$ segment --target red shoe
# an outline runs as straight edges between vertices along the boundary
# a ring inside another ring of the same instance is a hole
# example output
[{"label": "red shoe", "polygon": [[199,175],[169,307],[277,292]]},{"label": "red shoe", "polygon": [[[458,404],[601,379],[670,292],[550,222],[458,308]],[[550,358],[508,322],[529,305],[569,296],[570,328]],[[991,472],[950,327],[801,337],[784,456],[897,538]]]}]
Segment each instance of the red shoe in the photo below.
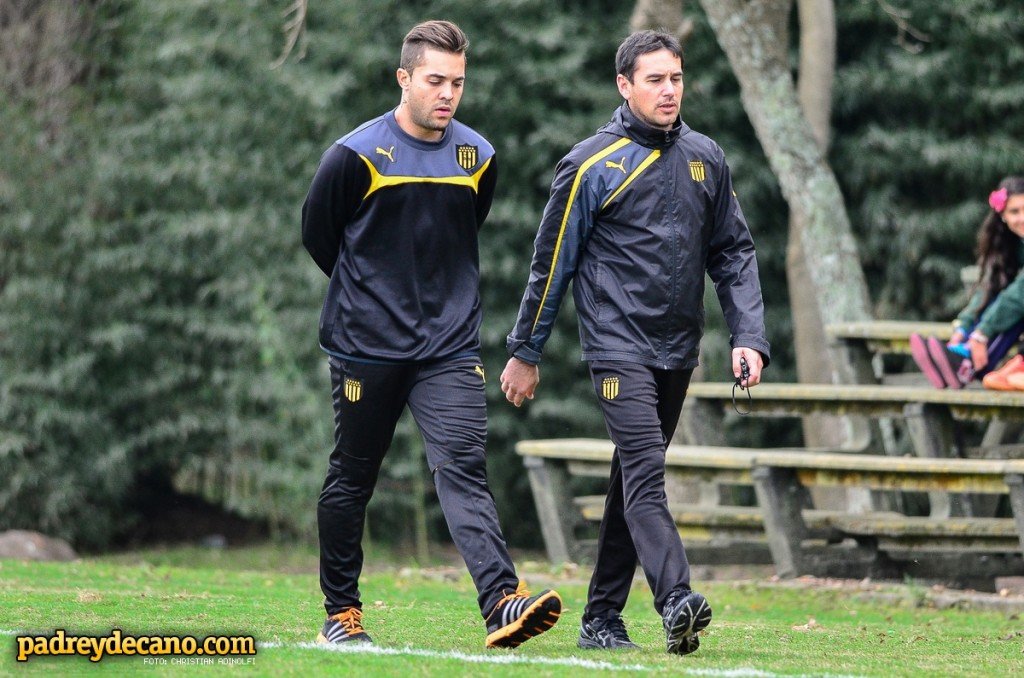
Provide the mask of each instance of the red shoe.
[{"label": "red shoe", "polygon": [[1011,358],[1000,368],[984,376],[982,382],[985,388],[993,390],[1006,391],[1024,390],[1024,356],[1018,354]]}]

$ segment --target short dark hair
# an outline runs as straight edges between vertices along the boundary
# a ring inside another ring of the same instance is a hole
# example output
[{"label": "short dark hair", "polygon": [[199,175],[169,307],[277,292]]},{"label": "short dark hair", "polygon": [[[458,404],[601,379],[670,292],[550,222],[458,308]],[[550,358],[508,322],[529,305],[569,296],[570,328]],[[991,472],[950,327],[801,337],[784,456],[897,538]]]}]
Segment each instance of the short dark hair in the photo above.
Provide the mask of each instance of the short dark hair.
[{"label": "short dark hair", "polygon": [[445,52],[456,54],[464,54],[469,44],[466,34],[455,24],[444,20],[431,20],[419,24],[413,27],[404,38],[401,52],[400,67],[411,73],[421,60],[425,49],[432,48]]},{"label": "short dark hair", "polygon": [[684,60],[681,45],[675,37],[663,31],[645,30],[632,33],[620,44],[616,54],[616,73],[624,76],[632,83],[637,60],[642,55],[661,50],[666,49],[679,58],[682,67]]}]

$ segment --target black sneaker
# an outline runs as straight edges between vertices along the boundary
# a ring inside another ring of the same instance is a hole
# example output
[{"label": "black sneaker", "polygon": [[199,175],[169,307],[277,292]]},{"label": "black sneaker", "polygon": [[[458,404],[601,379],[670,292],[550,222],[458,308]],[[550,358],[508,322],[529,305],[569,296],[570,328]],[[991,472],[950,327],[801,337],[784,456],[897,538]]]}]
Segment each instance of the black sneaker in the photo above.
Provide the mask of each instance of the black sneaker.
[{"label": "black sneaker", "polygon": [[667,652],[683,655],[696,651],[699,646],[698,633],[709,625],[712,617],[712,611],[704,596],[699,593],[691,591],[680,591],[670,596],[663,610],[663,622],[666,635]]},{"label": "black sneaker", "polygon": [[372,643],[372,639],[364,630],[361,623],[362,614],[360,608],[349,607],[334,615],[327,617],[323,627],[317,637],[317,643],[332,643],[359,642]]},{"label": "black sneaker", "polygon": [[638,645],[632,642],[627,633],[623,620],[619,614],[614,612],[606,617],[589,618],[584,617],[581,623],[580,636],[578,642],[578,646],[583,649],[639,649]]},{"label": "black sneaker", "polygon": [[532,597],[521,580],[515,592],[507,595],[499,601],[486,620],[488,634],[485,643],[486,648],[514,648],[531,638],[550,629],[559,618],[561,610],[561,599],[556,591],[546,590]]}]

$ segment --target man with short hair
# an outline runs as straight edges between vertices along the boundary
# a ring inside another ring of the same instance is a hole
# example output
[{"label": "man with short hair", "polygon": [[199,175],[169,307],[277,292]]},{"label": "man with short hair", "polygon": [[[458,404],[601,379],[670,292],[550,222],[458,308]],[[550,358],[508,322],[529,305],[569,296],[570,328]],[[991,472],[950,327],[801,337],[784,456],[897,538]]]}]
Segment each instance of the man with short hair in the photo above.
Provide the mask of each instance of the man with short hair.
[{"label": "man with short hair", "polygon": [[564,293],[572,279],[583,353],[615,448],[595,565],[581,626],[579,647],[609,649],[634,647],[621,618],[638,558],[664,622],[668,652],[686,655],[699,647],[698,633],[711,621],[711,610],[704,596],[691,590],[688,559],[667,505],[664,483],[666,446],[672,437],[697,357],[704,322],[703,297],[705,271],[712,278],[731,333],[733,373],[739,379],[747,368],[746,386],[756,385],[769,358],[754,245],[736,197],[722,149],[709,138],[690,129],[680,118],[683,83],[683,58],[678,40],[664,33],[645,31],[632,34],[620,45],[616,59],[617,87],[625,102],[598,133],[576,145],[558,165],[536,239],[530,275],[515,326],[508,337],[509,361],[500,379],[507,399],[517,406],[533,396],[539,380],[538,363]]},{"label": "man with short hair", "polygon": [[402,93],[400,106],[343,136],[324,153],[303,207],[303,244],[330,281],[320,320],[319,340],[329,359],[335,417],[335,442],[317,511],[321,554],[320,575],[327,617],[317,640],[324,642],[371,641],[363,627],[358,581],[363,562],[361,542],[367,505],[401,413],[407,404],[425,440],[426,455],[447,525],[475,583],[487,631],[486,647],[514,647],[551,627],[560,615],[561,599],[553,590],[532,597],[518,579],[501,532],[485,466],[486,406],[479,338],[481,311],[479,292],[478,231],[490,209],[496,178],[494,150],[482,136],[453,119],[464,89],[467,39],[459,27],[447,21],[431,21],[415,26],[404,39],[397,79]]}]

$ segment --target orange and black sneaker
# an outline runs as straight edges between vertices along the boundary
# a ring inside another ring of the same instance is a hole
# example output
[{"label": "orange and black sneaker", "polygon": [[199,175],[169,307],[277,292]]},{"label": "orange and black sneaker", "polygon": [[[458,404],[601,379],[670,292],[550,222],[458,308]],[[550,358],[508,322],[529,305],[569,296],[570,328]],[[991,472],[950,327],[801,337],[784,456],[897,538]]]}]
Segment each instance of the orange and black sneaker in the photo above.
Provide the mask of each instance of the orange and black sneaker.
[{"label": "orange and black sneaker", "polygon": [[317,643],[332,643],[359,642],[372,643],[372,639],[363,628],[361,621],[362,615],[361,609],[354,607],[348,607],[334,615],[328,616],[322,629],[317,636]]},{"label": "orange and black sneaker", "polygon": [[497,604],[486,620],[488,634],[485,643],[486,648],[515,648],[527,640],[548,630],[557,622],[561,612],[561,599],[556,591],[546,590],[533,597],[521,580],[515,592],[505,595]]}]

